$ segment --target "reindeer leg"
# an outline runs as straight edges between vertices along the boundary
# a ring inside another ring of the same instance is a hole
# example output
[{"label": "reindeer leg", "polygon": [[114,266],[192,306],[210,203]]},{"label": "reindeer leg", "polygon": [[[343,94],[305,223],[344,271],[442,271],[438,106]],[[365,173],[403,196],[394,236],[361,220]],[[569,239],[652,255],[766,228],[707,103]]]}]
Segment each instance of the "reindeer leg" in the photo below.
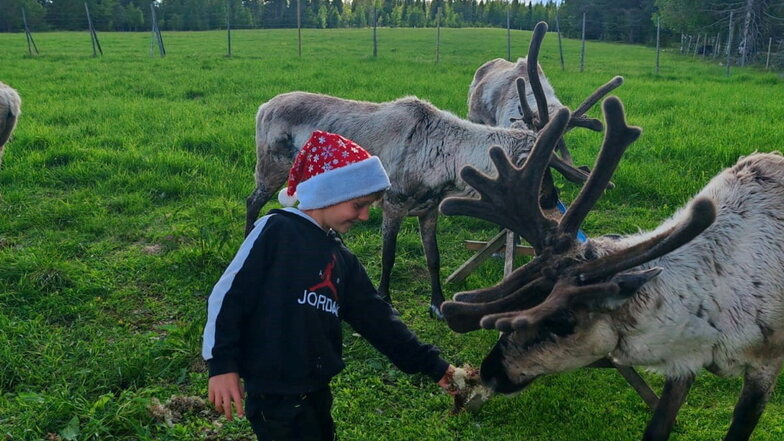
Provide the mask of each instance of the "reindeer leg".
[{"label": "reindeer leg", "polygon": [[262,208],[282,185],[286,182],[289,170],[293,162],[293,158],[288,158],[281,155],[276,155],[271,158],[267,155],[260,157],[257,162],[255,174],[256,182],[256,187],[246,201],[246,222],[245,235],[247,236],[253,228],[256,220]]},{"label": "reindeer leg", "polygon": [[12,114],[9,109],[7,115],[0,117],[0,155],[2,154],[2,150],[4,145],[10,137],[16,124],[17,116]]},{"label": "reindeer leg", "polygon": [[440,279],[440,256],[436,237],[438,210],[436,207],[419,216],[420,233],[431,282],[431,303],[429,309],[430,315],[442,321],[444,316],[441,312],[440,307],[444,300]]},{"label": "reindeer leg", "polygon": [[661,395],[654,411],[654,414],[647,426],[643,437],[643,441],[665,441],[668,439],[673,427],[677,413],[685,400],[690,388],[694,381],[694,376],[692,375],[682,378],[668,378],[665,384]]},{"label": "reindeer leg", "polygon": [[269,192],[257,186],[246,201],[246,219],[245,236],[247,236],[251,231],[262,207],[269,199]]},{"label": "reindeer leg", "polygon": [[732,422],[724,441],[745,441],[749,439],[768,401],[775,386],[781,368],[782,360],[780,359],[769,365],[747,369],[740,398],[735,407]]},{"label": "reindeer leg", "polygon": [[384,201],[382,207],[383,214],[382,229],[382,273],[378,291],[381,298],[391,304],[390,287],[390,282],[391,272],[394,265],[397,237],[406,211],[398,205],[393,205]]},{"label": "reindeer leg", "polygon": [[257,186],[246,201],[246,221],[245,236],[247,236],[254,227],[254,224],[258,217],[260,212],[263,207],[283,184],[288,173],[287,171],[283,172],[276,170],[268,173],[267,177],[257,180]]}]

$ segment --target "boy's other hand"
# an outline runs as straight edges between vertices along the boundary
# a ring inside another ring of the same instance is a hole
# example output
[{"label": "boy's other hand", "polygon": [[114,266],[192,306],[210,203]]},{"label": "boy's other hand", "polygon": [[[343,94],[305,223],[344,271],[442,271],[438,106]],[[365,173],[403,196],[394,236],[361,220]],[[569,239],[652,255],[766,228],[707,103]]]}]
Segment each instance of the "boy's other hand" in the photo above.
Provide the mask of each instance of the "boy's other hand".
[{"label": "boy's other hand", "polygon": [[209,400],[214,406],[218,412],[222,412],[228,420],[232,420],[232,401],[238,417],[244,417],[243,399],[244,393],[243,387],[240,380],[239,374],[234,372],[214,376],[209,379],[208,390]]},{"label": "boy's other hand", "polygon": [[453,378],[455,371],[455,367],[450,364],[447,369],[442,378],[438,381],[438,385],[447,393],[454,396],[458,393],[458,389],[455,386],[453,382]]}]

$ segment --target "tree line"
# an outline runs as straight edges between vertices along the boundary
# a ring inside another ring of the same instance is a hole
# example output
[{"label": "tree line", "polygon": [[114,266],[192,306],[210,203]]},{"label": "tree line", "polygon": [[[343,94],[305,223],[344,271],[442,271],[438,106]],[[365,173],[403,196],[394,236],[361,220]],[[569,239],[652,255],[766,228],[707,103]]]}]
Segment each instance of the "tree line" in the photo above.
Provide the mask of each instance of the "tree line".
[{"label": "tree line", "polygon": [[[662,23],[671,29],[680,33],[689,34],[723,35],[728,38],[732,28],[735,42],[731,51],[744,59],[763,52],[775,41],[780,64],[784,61],[782,51],[784,44],[784,1],[778,0],[656,0]],[[734,20],[730,24],[730,16]]]},{"label": "tree line", "polygon": [[[398,27],[431,27],[439,24],[446,27],[506,27],[508,11],[511,27],[515,29],[531,29],[539,21],[550,21],[555,18],[556,2],[523,4],[520,0],[505,1],[497,0],[356,0],[299,0],[301,27],[313,28],[364,27],[372,25]],[[32,30],[83,30],[89,27],[84,7],[87,3],[94,27],[99,31],[139,31],[151,29],[150,0],[1,0],[0,5],[0,32],[18,32],[23,30],[21,9],[25,8],[28,24]],[[166,31],[191,30],[208,30],[225,28],[230,21],[232,28],[289,28],[297,26],[297,0],[157,0],[152,3],[155,9],[159,28]]]},{"label": "tree line", "polygon": [[[507,27],[507,21],[512,28],[530,30],[539,21],[545,21],[555,30],[557,14],[561,30],[567,37],[581,38],[584,24],[586,39],[649,44],[655,42],[657,20],[661,22],[665,42],[680,39],[680,34],[719,33],[728,30],[729,14],[733,10],[739,48],[750,53],[757,51],[771,36],[780,45],[784,38],[784,2],[780,0],[562,0],[559,5],[553,0],[536,2],[496,0],[156,0],[151,4],[156,10],[159,28],[166,31],[222,29],[230,23],[232,28],[296,28],[298,21],[298,7],[301,26],[312,28],[365,27],[374,24],[393,27],[430,27],[438,25],[449,27]],[[139,31],[151,29],[150,0],[1,0],[0,5],[0,32],[18,32],[23,30],[21,9],[25,10],[29,27],[34,30],[85,30],[88,25],[85,8],[88,4],[94,27],[100,31]]]}]

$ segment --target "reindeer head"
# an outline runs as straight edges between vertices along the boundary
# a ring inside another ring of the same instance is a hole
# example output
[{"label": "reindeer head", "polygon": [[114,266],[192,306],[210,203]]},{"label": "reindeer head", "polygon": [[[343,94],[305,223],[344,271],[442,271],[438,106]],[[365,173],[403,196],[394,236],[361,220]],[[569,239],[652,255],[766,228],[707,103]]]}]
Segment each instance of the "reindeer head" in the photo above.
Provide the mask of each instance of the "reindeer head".
[{"label": "reindeer head", "polygon": [[662,270],[655,267],[643,269],[637,267],[668,253],[689,242],[711,224],[716,216],[711,201],[698,199],[691,204],[689,216],[681,223],[639,244],[598,257],[594,250],[596,241],[578,242],[575,236],[581,224],[606,187],[626,148],[639,137],[641,129],[626,125],[622,103],[614,96],[602,103],[607,129],[595,168],[573,204],[558,221],[544,215],[538,196],[543,182],[552,153],[570,121],[570,112],[561,108],[540,132],[531,153],[522,168],[516,168],[500,148],[491,148],[490,155],[497,169],[497,177],[491,178],[470,167],[461,170],[461,177],[480,194],[481,199],[447,198],[441,205],[441,211],[448,215],[461,214],[485,219],[515,231],[533,246],[538,256],[493,287],[456,294],[453,300],[442,304],[442,311],[449,326],[457,332],[466,332],[481,328],[502,330],[500,339],[484,361],[480,370],[483,382],[496,391],[506,393],[521,389],[539,375],[580,367],[606,356],[616,344],[617,338],[607,317]]}]

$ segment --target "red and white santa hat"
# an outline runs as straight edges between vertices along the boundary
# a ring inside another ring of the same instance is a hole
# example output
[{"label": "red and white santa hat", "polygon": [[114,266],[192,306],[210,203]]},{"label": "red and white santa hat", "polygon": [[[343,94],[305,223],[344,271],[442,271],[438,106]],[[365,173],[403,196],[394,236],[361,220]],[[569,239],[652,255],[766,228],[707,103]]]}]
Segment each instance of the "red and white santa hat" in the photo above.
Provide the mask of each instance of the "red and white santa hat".
[{"label": "red and white santa hat", "polygon": [[300,150],[289,173],[288,186],[279,192],[278,199],[283,206],[293,206],[299,200],[299,208],[304,210],[322,208],[390,188],[389,178],[380,160],[352,141],[339,135],[322,131],[314,131],[309,139]]}]

